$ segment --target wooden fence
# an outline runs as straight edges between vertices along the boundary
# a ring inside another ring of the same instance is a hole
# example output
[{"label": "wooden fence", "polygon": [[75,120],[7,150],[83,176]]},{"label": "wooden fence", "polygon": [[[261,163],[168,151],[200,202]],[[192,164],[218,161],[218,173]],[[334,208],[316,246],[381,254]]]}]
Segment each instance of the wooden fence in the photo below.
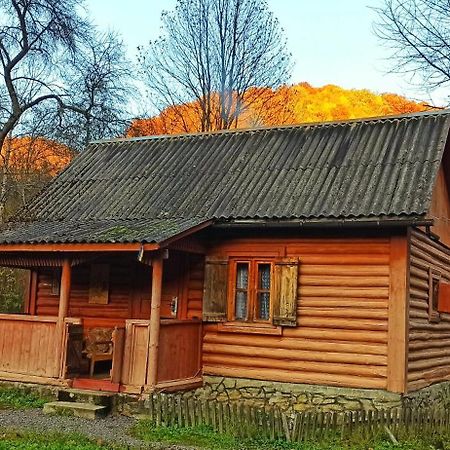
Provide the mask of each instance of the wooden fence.
[{"label": "wooden fence", "polygon": [[325,439],[329,437],[339,437],[344,438],[356,432],[366,437],[376,436],[381,433],[386,434],[395,442],[397,436],[404,434],[422,435],[450,428],[450,410],[438,409],[423,409],[400,408],[387,410],[336,412],[284,412],[276,407],[266,408],[251,406],[241,403],[224,403],[216,401],[204,401],[181,394],[167,394],[159,393],[150,397],[147,403],[149,418],[156,425],[187,427],[206,425],[221,433],[225,432],[241,437],[263,437],[274,440],[283,439],[292,442]]}]

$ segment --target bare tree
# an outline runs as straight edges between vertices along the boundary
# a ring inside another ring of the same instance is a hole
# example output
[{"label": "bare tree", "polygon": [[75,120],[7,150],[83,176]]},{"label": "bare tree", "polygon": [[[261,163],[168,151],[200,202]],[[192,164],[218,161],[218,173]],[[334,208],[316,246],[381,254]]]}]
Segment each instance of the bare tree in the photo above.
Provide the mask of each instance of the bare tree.
[{"label": "bare tree", "polygon": [[378,21],[375,25],[375,31],[377,35],[392,51],[392,57],[395,62],[394,71],[410,74],[412,79],[420,79],[421,86],[428,90],[432,90],[450,83],[450,0],[385,0],[383,8],[375,8],[378,14]]},{"label": "bare tree", "polygon": [[[162,35],[148,46],[139,48],[139,56],[144,82],[149,90],[150,96],[159,111],[169,108],[175,119],[183,124],[186,131],[191,131],[193,121],[198,131],[237,127],[242,113],[253,105],[264,108],[268,97],[268,89],[275,89],[289,80],[291,65],[291,55],[287,52],[286,40],[276,18],[270,13],[266,0],[178,0],[174,11],[162,13]],[[195,117],[194,121],[185,119],[187,113]],[[189,112],[183,106],[190,103]]]},{"label": "bare tree", "polygon": [[88,28],[87,24],[77,11],[83,0],[0,0],[0,13],[2,18],[0,24],[0,89],[2,102],[0,106],[0,149],[7,136],[14,128],[26,112],[45,101],[55,100],[62,103],[59,75],[65,64],[76,52],[79,39],[84,36]]},{"label": "bare tree", "polygon": [[129,65],[125,58],[122,43],[114,33],[99,34],[94,26],[86,20],[82,12],[83,0],[0,0],[0,201],[0,222],[4,221],[9,188],[12,181],[10,167],[13,138],[26,135],[33,139],[43,137],[60,140],[74,148],[80,150],[91,139],[119,134],[125,129],[125,116],[130,88],[128,79]]},{"label": "bare tree", "polygon": [[124,47],[120,39],[114,32],[104,33],[92,33],[88,42],[80,48],[72,62],[67,65],[63,75],[66,97],[70,99],[70,108],[60,108],[57,112],[55,131],[54,137],[80,151],[93,139],[115,137],[123,134],[129,122],[128,106],[133,95],[130,64],[125,55]]},{"label": "bare tree", "polygon": [[[65,63],[75,55],[79,40],[85,36],[88,25],[78,12],[83,0],[0,0],[0,149],[2,149],[7,137],[19,123],[23,116],[42,103],[52,101],[63,105],[63,90],[59,83],[59,75]],[[8,182],[7,169],[11,152],[7,151],[1,153],[3,161],[0,185],[0,221],[4,221],[6,187]]]}]

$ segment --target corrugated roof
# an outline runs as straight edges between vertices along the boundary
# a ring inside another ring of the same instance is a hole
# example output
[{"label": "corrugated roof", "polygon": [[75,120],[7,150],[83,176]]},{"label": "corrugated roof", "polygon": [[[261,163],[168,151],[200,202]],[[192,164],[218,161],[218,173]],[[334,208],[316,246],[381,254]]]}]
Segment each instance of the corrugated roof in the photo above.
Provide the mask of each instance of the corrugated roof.
[{"label": "corrugated roof", "polygon": [[206,221],[201,218],[168,218],[162,219],[120,220],[107,220],[99,221],[95,220],[82,222],[74,221],[42,221],[23,223],[11,223],[1,232],[1,242],[6,244],[24,242],[37,244],[44,243],[90,243],[107,242],[116,243],[133,242],[160,243],[195,227]]},{"label": "corrugated roof", "polygon": [[[450,112],[432,113],[354,121],[215,133],[117,140],[93,143],[18,216],[32,223],[16,226],[16,231],[0,235],[2,242],[44,241],[48,242],[157,241],[156,234],[141,232],[140,226],[159,229],[158,220],[187,221],[199,222],[209,219],[261,218],[268,219],[331,219],[423,216],[428,211],[434,183],[450,128]],[[138,224],[132,232],[109,236],[108,226],[119,229],[124,222]],[[57,226],[58,232],[49,231]]]}]

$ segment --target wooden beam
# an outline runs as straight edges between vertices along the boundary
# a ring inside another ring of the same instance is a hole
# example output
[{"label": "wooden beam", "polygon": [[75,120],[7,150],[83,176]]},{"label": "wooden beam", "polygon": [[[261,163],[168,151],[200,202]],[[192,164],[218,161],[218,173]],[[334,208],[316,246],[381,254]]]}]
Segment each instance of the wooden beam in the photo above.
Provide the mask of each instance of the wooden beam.
[{"label": "wooden beam", "polygon": [[163,255],[160,254],[152,260],[152,285],[151,308],[149,339],[148,366],[147,379],[147,388],[151,391],[155,390],[157,382],[158,360],[159,339],[160,331],[160,317],[162,285],[163,269]]},{"label": "wooden beam", "polygon": [[36,313],[37,290],[38,286],[38,272],[35,270],[31,270],[30,292],[29,293],[29,307],[28,314],[33,315],[37,314]]},{"label": "wooden beam", "polygon": [[0,244],[0,252],[80,252],[113,252],[134,251],[139,252],[143,246],[144,251],[150,251],[157,250],[160,248],[159,244],[122,243],[62,243],[58,244]]},{"label": "wooden beam", "polygon": [[409,292],[409,231],[407,235],[391,237],[390,268],[390,282],[389,297],[388,320],[388,347],[387,370],[387,390],[398,393],[405,393],[407,389],[407,363]]},{"label": "wooden beam", "polygon": [[68,314],[71,283],[71,260],[67,257],[63,262],[61,274],[60,292],[58,314],[56,329],[56,363],[55,376],[59,376],[64,363],[61,359],[63,354],[66,354],[63,350],[63,346],[65,330],[65,319]]}]

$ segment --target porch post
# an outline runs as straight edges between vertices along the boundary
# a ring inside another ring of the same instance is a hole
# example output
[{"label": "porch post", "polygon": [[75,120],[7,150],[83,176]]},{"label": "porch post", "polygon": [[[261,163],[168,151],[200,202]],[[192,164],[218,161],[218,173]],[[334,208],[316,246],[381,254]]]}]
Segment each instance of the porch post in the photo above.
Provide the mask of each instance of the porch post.
[{"label": "porch post", "polygon": [[62,269],[60,287],[59,305],[58,312],[58,317],[56,327],[56,332],[55,336],[56,342],[56,376],[60,376],[60,370],[63,365],[61,360],[63,352],[63,344],[65,328],[65,318],[67,318],[69,303],[71,280],[71,261],[69,258],[65,258],[63,262]]},{"label": "porch post", "polygon": [[148,371],[147,385],[150,391],[154,390],[157,383],[158,357],[160,322],[161,296],[162,288],[163,262],[163,254],[158,254],[152,261],[152,285],[151,308],[149,340]]}]

